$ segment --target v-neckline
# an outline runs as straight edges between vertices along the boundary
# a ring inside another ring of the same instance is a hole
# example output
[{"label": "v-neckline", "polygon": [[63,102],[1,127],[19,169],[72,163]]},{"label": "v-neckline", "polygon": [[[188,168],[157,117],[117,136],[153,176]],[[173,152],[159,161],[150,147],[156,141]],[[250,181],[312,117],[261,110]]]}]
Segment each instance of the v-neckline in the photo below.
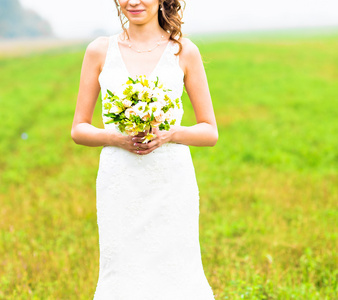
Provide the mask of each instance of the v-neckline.
[{"label": "v-neckline", "polygon": [[[131,76],[131,75],[123,59],[123,58],[118,41],[118,35],[116,35],[115,42],[116,47],[118,52],[118,55],[125,71],[128,76],[129,77],[135,79],[134,76]],[[157,69],[163,59],[163,58],[169,47],[169,44],[172,42],[169,40],[159,59],[154,68],[150,73],[150,74],[145,76],[148,78],[151,78]],[[135,76],[144,75],[146,74],[139,74]]]}]

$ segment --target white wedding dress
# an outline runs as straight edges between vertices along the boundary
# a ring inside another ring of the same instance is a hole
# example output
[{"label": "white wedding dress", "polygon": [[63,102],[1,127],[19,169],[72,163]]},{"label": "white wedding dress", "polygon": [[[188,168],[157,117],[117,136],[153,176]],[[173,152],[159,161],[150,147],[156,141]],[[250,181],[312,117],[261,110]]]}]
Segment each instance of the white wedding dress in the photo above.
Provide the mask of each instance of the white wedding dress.
[{"label": "white wedding dress", "polygon": [[[149,154],[142,156],[131,153],[121,148],[110,146],[104,146],[101,153],[97,181],[97,220],[99,232],[100,254],[100,266],[99,277],[94,298],[96,300],[211,300],[215,297],[205,276],[202,263],[199,240],[199,193],[189,147],[181,144],[167,143]],[[183,91],[183,72],[178,63],[179,58],[174,55],[178,49],[175,43],[169,42],[150,77],[151,80],[156,80],[157,75],[170,91],[172,99],[180,98]],[[108,50],[104,67],[99,77],[103,98],[107,89],[113,91],[127,80],[129,75],[119,49],[117,35],[110,37]],[[177,125],[181,122],[183,111],[182,107],[175,110]],[[117,128],[114,124],[105,124],[105,128]]]}]

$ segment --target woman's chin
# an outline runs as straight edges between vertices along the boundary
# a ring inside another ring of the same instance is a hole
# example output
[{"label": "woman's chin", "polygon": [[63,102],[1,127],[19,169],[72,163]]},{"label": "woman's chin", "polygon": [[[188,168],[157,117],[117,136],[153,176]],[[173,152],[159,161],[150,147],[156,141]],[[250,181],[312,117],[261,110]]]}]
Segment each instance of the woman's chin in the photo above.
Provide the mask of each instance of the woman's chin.
[{"label": "woman's chin", "polygon": [[143,25],[147,23],[141,20],[133,20],[128,22],[130,23],[128,24],[139,25]]},{"label": "woman's chin", "polygon": [[128,15],[127,13],[127,17],[130,24],[141,25],[142,25],[146,24],[150,22],[154,19],[157,19],[157,15],[152,16],[148,14],[143,13],[137,14],[134,15],[129,13]]}]

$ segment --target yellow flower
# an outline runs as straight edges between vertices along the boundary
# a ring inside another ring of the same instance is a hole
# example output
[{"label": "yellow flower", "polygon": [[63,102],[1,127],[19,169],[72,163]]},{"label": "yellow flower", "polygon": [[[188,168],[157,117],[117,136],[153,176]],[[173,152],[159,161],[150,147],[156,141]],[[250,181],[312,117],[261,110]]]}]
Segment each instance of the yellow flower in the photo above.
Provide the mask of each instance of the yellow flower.
[{"label": "yellow flower", "polygon": [[143,75],[139,77],[139,79],[142,85],[149,88],[149,83],[148,78],[147,80],[145,75]]},{"label": "yellow flower", "polygon": [[125,132],[130,136],[135,136],[139,133],[138,132],[134,125],[127,125],[125,128]]},{"label": "yellow flower", "polygon": [[141,143],[147,143],[155,138],[157,136],[154,134],[148,133],[144,138],[143,142]]}]

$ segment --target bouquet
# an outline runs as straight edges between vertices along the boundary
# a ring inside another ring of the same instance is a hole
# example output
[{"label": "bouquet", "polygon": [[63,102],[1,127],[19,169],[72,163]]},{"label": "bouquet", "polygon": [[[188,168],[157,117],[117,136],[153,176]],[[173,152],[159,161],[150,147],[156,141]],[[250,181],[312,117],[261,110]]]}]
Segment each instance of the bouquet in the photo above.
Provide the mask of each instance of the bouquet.
[{"label": "bouquet", "polygon": [[104,116],[109,117],[105,124],[113,123],[118,124],[118,127],[121,132],[130,136],[135,136],[142,132],[146,133],[143,143],[147,143],[157,136],[151,132],[154,127],[160,130],[170,130],[170,125],[174,125],[176,121],[174,117],[173,111],[175,107],[180,108],[178,97],[174,102],[168,95],[169,89],[165,89],[157,76],[157,81],[150,81],[144,76],[137,76],[136,81],[129,77],[127,82],[116,91],[112,93],[109,89],[104,99]]}]

